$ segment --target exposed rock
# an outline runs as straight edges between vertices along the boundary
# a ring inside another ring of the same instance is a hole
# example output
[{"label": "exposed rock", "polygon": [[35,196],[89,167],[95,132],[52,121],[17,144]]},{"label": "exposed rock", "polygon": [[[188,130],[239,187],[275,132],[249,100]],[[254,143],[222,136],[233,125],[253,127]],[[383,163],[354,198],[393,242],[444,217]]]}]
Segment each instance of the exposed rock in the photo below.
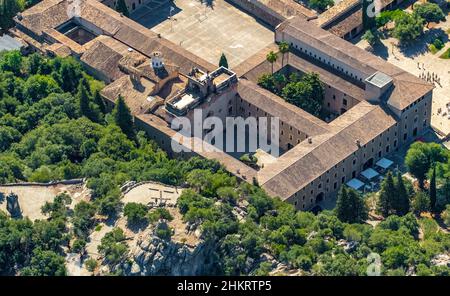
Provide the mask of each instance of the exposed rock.
[{"label": "exposed rock", "polygon": [[439,254],[435,256],[431,261],[432,264],[438,266],[445,266],[450,267],[450,255],[448,254]]},{"label": "exposed rock", "polygon": [[141,269],[139,265],[135,262],[134,261],[131,267],[130,275],[139,275],[141,273]]},{"label": "exposed rock", "polygon": [[[163,239],[155,235],[154,232],[148,232],[147,235],[143,235],[137,242],[136,246],[130,253],[130,258],[133,263],[131,266],[123,266],[126,275],[171,275],[175,276],[207,274],[209,269],[213,263],[209,262],[210,252],[214,249],[202,242],[193,247],[181,243]],[[157,229],[162,222],[154,228]]]}]

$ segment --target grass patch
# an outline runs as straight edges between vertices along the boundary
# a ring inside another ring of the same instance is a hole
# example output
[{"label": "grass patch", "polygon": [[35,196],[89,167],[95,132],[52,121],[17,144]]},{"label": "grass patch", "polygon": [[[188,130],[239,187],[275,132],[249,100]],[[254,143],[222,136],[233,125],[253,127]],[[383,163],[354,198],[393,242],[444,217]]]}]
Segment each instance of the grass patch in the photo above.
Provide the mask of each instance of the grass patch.
[{"label": "grass patch", "polygon": [[432,44],[428,45],[428,47],[429,51],[433,54],[435,54],[439,51],[434,44]]},{"label": "grass patch", "polygon": [[428,47],[431,53],[434,54],[436,53],[443,48],[444,48],[445,45],[443,39],[442,41],[442,37],[437,37]]},{"label": "grass patch", "polygon": [[434,220],[430,218],[423,218],[419,220],[419,222],[420,226],[424,234],[424,239],[428,239],[434,235],[438,231],[439,227],[435,220]]},{"label": "grass patch", "polygon": [[95,227],[95,231],[97,231],[97,232],[101,230],[102,229],[102,225],[100,224],[99,224]]},{"label": "grass patch", "polygon": [[450,48],[448,48],[440,57],[440,58],[445,59],[450,59]]}]

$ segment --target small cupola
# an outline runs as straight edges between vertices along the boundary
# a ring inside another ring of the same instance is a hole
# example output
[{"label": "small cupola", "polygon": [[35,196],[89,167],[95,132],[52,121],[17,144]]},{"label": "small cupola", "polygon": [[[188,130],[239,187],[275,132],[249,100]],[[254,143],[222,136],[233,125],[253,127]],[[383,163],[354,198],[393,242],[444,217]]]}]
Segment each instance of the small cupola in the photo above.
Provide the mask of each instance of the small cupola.
[{"label": "small cupola", "polygon": [[164,65],[163,60],[161,52],[156,52],[158,51],[151,53],[151,62],[152,68],[156,70],[156,69],[160,69],[164,67]]}]

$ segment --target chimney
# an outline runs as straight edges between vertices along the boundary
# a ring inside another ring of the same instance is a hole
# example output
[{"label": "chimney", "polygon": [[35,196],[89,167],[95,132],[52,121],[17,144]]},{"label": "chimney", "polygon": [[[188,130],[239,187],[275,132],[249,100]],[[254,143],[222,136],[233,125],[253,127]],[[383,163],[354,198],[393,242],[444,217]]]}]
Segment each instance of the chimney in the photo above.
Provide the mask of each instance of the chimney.
[{"label": "chimney", "polygon": [[359,139],[358,138],[355,142],[358,147],[360,148],[361,147],[361,143]]},{"label": "chimney", "polygon": [[308,139],[308,143],[311,144],[312,144],[312,138],[310,136]]}]

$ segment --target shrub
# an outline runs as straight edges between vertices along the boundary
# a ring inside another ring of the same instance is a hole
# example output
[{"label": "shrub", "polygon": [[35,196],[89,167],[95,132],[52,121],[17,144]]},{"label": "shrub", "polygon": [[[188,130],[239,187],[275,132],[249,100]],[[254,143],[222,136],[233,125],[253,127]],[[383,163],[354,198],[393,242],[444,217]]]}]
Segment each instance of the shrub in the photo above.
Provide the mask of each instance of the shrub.
[{"label": "shrub", "polygon": [[85,264],[87,270],[91,272],[92,272],[96,269],[97,265],[97,261],[95,259],[91,258],[90,258],[86,260],[84,264]]},{"label": "shrub", "polygon": [[142,204],[131,202],[132,203],[127,203],[124,208],[124,214],[127,218],[128,223],[133,224],[143,222],[147,220],[147,216],[148,210],[146,206]]},{"label": "shrub", "polygon": [[161,219],[166,219],[164,220],[172,221],[173,219],[173,217],[167,209],[163,208],[158,208],[156,209],[151,211],[148,215],[148,220],[152,223],[154,223]]}]

